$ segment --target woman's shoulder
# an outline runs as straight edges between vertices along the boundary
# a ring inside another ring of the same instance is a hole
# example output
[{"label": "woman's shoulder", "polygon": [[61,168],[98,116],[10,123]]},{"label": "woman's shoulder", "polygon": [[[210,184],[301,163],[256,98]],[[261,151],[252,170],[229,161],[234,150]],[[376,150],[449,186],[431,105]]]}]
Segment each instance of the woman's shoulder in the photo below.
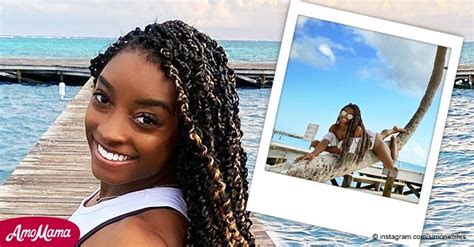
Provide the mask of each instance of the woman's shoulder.
[{"label": "woman's shoulder", "polygon": [[337,130],[338,126],[337,124],[334,124],[330,126],[329,131],[330,132],[334,134]]},{"label": "woman's shoulder", "polygon": [[139,214],[127,217],[119,221],[114,230],[110,232],[111,238],[117,240],[115,246],[184,246],[187,234],[187,220],[183,215],[175,210],[167,208],[160,208],[149,210]]},{"label": "woman's shoulder", "polygon": [[357,126],[355,132],[355,137],[360,137],[362,136],[364,131],[363,130],[361,126]]}]

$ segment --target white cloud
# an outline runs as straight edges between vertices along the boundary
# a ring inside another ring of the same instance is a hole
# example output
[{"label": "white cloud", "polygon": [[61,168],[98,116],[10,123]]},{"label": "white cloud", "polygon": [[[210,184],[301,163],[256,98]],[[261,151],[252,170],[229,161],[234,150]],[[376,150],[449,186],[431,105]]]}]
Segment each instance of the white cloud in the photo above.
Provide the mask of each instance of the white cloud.
[{"label": "white cloud", "polygon": [[318,51],[322,54],[328,57],[330,61],[334,63],[336,59],[334,55],[332,50],[331,49],[327,44],[323,43],[319,45]]},{"label": "white cloud", "polygon": [[403,92],[414,95],[421,95],[426,89],[432,70],[437,46],[412,40],[397,37],[370,31],[354,29],[354,34],[367,44],[376,50],[377,59],[373,61],[359,72],[362,77],[374,79],[391,87],[396,88]]},{"label": "white cloud", "polygon": [[323,38],[313,38],[305,36],[299,39],[294,40],[291,50],[291,59],[292,59],[314,66],[318,68],[327,68],[335,63],[332,61],[327,56],[322,54],[319,50],[320,45],[327,41]]},{"label": "white cloud", "polygon": [[316,67],[322,69],[326,69],[332,66],[336,63],[337,57],[336,55],[338,50],[343,51],[348,51],[353,52],[352,48],[345,47],[340,44],[334,42],[327,38],[323,37],[311,37],[307,35],[303,34],[302,36],[295,39],[292,45],[291,51],[290,58]]}]

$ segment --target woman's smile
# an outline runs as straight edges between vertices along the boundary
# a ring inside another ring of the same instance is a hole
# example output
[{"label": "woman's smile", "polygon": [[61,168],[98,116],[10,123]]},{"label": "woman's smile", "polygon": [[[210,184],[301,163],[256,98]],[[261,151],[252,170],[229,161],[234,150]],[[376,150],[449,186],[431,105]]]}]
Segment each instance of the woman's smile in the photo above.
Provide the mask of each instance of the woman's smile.
[{"label": "woman's smile", "polygon": [[114,161],[122,161],[131,160],[132,158],[132,157],[125,155],[109,152],[103,148],[99,143],[98,145],[98,151],[101,155],[103,157],[109,160]]},{"label": "woman's smile", "polygon": [[102,145],[94,139],[93,142],[93,146],[94,146],[93,150],[98,161],[106,165],[111,165],[116,166],[127,165],[132,163],[138,159],[138,157],[125,154],[124,154],[120,152],[114,151],[111,149]]},{"label": "woman's smile", "polygon": [[105,149],[99,144],[97,146],[99,154],[101,154],[101,156],[109,160],[118,161],[124,161],[131,160],[132,158],[132,157],[125,155],[109,152]]}]

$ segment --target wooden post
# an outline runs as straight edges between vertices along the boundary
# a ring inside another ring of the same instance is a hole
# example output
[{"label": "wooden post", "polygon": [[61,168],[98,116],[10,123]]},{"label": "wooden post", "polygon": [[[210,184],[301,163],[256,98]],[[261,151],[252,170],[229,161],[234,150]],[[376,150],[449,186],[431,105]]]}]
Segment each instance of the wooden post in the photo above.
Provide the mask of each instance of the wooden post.
[{"label": "wooden post", "polygon": [[265,81],[266,79],[264,74],[263,73],[260,77],[260,82],[261,80],[260,84],[263,85],[265,84]]},{"label": "wooden post", "polygon": [[374,185],[374,190],[376,191],[380,191],[380,182],[375,182]]},{"label": "wooden post", "polygon": [[389,176],[388,176],[384,187],[383,196],[386,197],[391,197],[392,190],[393,186],[394,178]]},{"label": "wooden post", "polygon": [[21,71],[17,69],[17,79],[19,83],[23,80],[22,79]]},{"label": "wooden post", "polygon": [[347,174],[343,176],[345,177],[344,178],[342,183],[342,187],[346,188],[350,187],[350,186],[352,182],[352,176],[351,174]]},{"label": "wooden post", "polygon": [[397,177],[398,173],[398,170],[395,166],[394,168],[389,170],[389,169],[384,168],[383,170],[383,174],[386,175],[387,175],[387,177],[384,188],[383,195],[385,197],[391,197],[392,190],[395,177]]}]

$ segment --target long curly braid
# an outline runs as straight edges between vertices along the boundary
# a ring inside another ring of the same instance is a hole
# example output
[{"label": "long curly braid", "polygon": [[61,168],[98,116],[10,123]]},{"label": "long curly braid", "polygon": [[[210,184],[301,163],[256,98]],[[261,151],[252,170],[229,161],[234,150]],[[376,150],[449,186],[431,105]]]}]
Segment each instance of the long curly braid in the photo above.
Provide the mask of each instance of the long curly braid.
[{"label": "long curly braid", "polygon": [[242,132],[238,106],[239,99],[235,87],[234,71],[227,66],[228,60],[224,51],[213,39],[181,21],[177,20],[147,25],[144,30],[138,28],[121,37],[102,54],[91,60],[90,71],[95,80],[109,61],[120,52],[127,50],[137,51],[144,55],[148,61],[154,63],[175,83],[178,94],[177,102],[180,110],[179,119],[180,130],[177,151],[177,178],[188,206],[188,215],[191,220],[188,231],[188,244],[199,246],[254,245],[254,238],[250,230],[251,222],[246,206],[248,195],[248,183],[246,179],[248,172],[246,166],[247,157],[241,145]]},{"label": "long curly braid", "polygon": [[[353,163],[353,162],[357,163],[361,161],[364,157],[371,144],[371,142],[364,125],[362,120],[360,108],[355,104],[350,103],[343,107],[340,112],[344,109],[348,107],[353,110],[353,119],[350,120],[348,124],[348,128],[345,136],[342,143],[340,161],[341,164]],[[354,155],[352,155],[349,153],[352,142],[356,131],[358,125],[362,128],[363,132],[356,149]],[[339,118],[340,114],[339,113],[337,123],[339,122]]]}]

